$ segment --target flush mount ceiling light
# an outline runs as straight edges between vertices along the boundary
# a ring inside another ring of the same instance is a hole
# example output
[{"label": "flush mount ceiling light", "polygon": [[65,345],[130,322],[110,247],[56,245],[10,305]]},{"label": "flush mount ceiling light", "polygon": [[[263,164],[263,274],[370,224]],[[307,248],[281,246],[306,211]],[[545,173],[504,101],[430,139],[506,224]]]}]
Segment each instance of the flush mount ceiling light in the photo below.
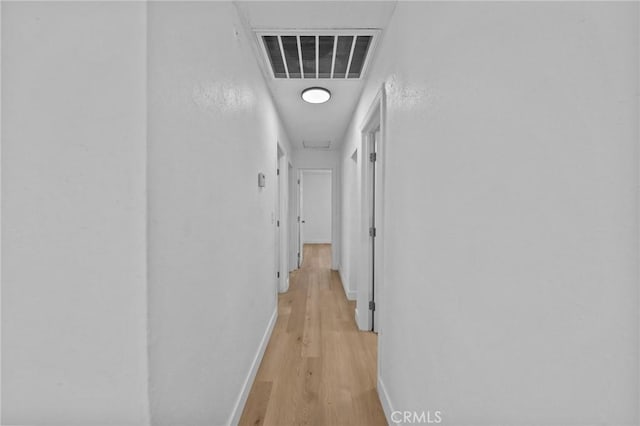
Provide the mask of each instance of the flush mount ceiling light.
[{"label": "flush mount ceiling light", "polygon": [[309,103],[318,104],[325,103],[330,99],[331,95],[330,91],[324,88],[320,87],[311,87],[302,91],[301,95],[303,100]]}]

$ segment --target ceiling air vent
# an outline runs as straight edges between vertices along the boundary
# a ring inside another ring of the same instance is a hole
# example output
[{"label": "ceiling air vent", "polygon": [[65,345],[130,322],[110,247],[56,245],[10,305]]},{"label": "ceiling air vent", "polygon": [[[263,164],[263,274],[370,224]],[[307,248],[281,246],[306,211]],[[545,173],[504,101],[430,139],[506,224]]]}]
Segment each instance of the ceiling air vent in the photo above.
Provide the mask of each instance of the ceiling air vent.
[{"label": "ceiling air vent", "polygon": [[279,31],[269,32],[263,31],[257,33],[267,62],[272,72],[273,77],[277,79],[360,79],[364,76],[379,30],[323,30],[303,32],[299,31]]},{"label": "ceiling air vent", "polygon": [[303,147],[306,149],[322,150],[326,150],[330,149],[331,143],[331,141],[309,141],[303,140]]}]

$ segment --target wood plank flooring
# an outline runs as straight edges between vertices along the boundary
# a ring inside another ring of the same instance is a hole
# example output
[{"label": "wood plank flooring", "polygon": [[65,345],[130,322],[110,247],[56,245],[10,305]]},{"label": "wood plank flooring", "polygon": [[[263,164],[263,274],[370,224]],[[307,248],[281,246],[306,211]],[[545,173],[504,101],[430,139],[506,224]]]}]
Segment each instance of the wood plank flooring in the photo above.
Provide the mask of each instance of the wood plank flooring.
[{"label": "wood plank flooring", "polygon": [[293,425],[340,426],[366,426],[387,425],[376,389],[377,336],[373,333],[358,331],[354,318],[355,302],[347,301],[338,273],[331,270],[331,246],[327,244],[306,244],[304,248],[304,265],[291,274],[289,292],[279,295],[278,318],[240,420],[240,425],[288,426]]}]

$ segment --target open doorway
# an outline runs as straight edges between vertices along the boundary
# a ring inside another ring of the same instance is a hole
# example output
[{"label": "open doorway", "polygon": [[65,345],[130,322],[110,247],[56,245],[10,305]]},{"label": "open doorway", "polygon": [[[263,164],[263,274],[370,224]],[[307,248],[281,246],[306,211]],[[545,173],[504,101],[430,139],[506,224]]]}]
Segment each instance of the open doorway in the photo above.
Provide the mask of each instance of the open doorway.
[{"label": "open doorway", "polygon": [[366,116],[361,129],[362,140],[361,151],[361,180],[362,184],[361,189],[361,226],[362,244],[360,268],[362,279],[358,287],[357,315],[358,324],[360,329],[379,332],[381,322],[380,308],[383,292],[383,233],[384,193],[383,189],[384,141],[384,90],[381,89]]},{"label": "open doorway", "polygon": [[287,172],[288,188],[287,194],[289,198],[288,209],[288,237],[287,239],[289,248],[287,256],[288,258],[288,272],[291,272],[298,268],[298,260],[297,256],[298,250],[298,221],[297,219],[298,209],[296,201],[297,199],[297,180],[298,178],[294,171],[292,163],[288,162]]},{"label": "open doorway", "polygon": [[288,291],[288,241],[287,234],[288,200],[288,184],[287,180],[288,172],[288,162],[284,151],[278,143],[277,148],[276,179],[275,192],[276,192],[275,207],[275,248],[276,252],[275,259],[276,276],[278,292],[282,293]]},{"label": "open doorway", "polygon": [[282,255],[283,249],[286,245],[284,239],[283,227],[281,225],[280,227],[283,210],[282,206],[283,202],[283,198],[282,184],[287,180],[282,179],[281,172],[282,164],[284,161],[284,152],[280,146],[280,144],[277,144],[276,163],[276,182],[275,219],[276,231],[275,240],[275,244],[276,254],[275,258],[276,264],[276,287],[280,293],[286,291],[285,278],[287,274],[282,269],[283,260]]},{"label": "open doorway", "polygon": [[304,249],[306,244],[332,244],[332,169],[300,169],[299,178],[299,189],[298,252],[298,267],[301,267],[304,261]]}]

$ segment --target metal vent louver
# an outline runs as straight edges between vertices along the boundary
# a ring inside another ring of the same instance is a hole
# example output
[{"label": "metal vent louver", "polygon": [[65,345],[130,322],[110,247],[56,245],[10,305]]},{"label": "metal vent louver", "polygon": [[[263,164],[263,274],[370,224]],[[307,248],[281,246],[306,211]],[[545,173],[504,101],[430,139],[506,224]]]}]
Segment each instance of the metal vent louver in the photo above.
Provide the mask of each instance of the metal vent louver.
[{"label": "metal vent louver", "polygon": [[257,33],[266,58],[267,63],[270,67],[273,77],[277,79],[358,79],[363,78],[378,30],[328,30],[326,31],[311,31],[307,32],[295,31],[261,32]]}]

